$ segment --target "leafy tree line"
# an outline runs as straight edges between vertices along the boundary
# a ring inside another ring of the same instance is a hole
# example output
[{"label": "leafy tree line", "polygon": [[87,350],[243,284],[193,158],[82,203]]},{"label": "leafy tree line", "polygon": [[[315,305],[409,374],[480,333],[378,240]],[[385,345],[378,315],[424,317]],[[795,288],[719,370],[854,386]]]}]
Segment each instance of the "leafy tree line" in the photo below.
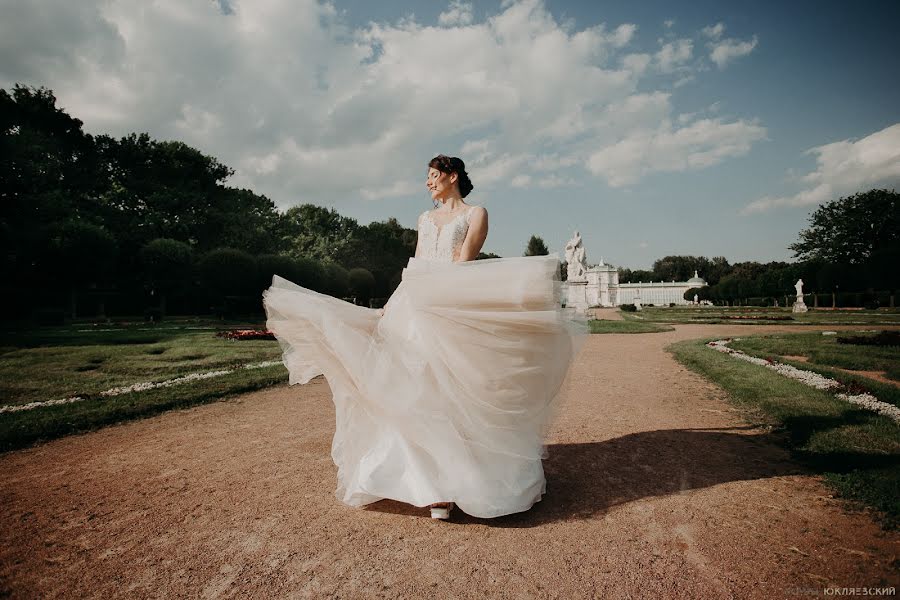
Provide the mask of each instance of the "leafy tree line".
[{"label": "leafy tree line", "polygon": [[688,291],[684,296],[691,300],[696,292],[701,299],[727,303],[772,304],[775,300],[793,303],[794,285],[798,279],[804,279],[804,293],[827,296],[826,304],[858,306],[885,299],[889,302],[900,285],[900,201],[900,195],[892,190],[874,189],[828,202],[819,207],[810,215],[809,227],[799,232],[799,241],[789,246],[798,262],[791,263],[776,261],[765,263],[750,261],[731,264],[724,257],[668,256],[655,261],[651,270],[618,269],[621,282],[688,280],[696,270],[708,283],[709,287]]},{"label": "leafy tree line", "polygon": [[[267,197],[225,185],[233,170],[182,142],[153,140],[146,134],[131,134],[118,139],[105,135],[92,136],[82,131],[82,122],[58,108],[52,90],[17,85],[10,91],[0,89],[0,247],[5,277],[1,279],[4,318],[20,318],[39,307],[64,307],[72,317],[81,313],[138,314],[151,306],[160,313],[259,312],[261,293],[276,274],[314,290],[340,297],[352,296],[364,304],[372,298],[386,298],[399,283],[402,269],[416,247],[416,231],[402,227],[395,218],[363,225],[333,210],[305,203],[280,212]],[[896,191],[873,190],[823,204],[810,216],[810,224],[791,247],[798,262],[729,262],[725,257],[666,256],[654,262],[651,271],[620,269],[620,281],[687,280],[697,270],[710,284],[700,296],[729,303],[776,298],[792,293],[794,281],[803,277],[808,292],[867,292],[896,290],[900,220]],[[524,251],[525,256],[547,254],[547,246],[539,236],[531,236]],[[477,258],[496,258],[496,254],[482,253]]]},{"label": "leafy tree line", "polygon": [[260,310],[260,295],[276,273],[315,290],[341,297],[354,296],[363,301],[389,295],[416,244],[416,231],[402,227],[395,219],[363,225],[332,210],[304,203],[279,213],[270,198],[223,184],[234,171],[182,142],[153,140],[146,134],[131,134],[118,139],[105,135],[92,136],[82,131],[82,122],[57,107],[52,90],[17,85],[10,91],[0,89],[0,246],[2,250],[4,318],[17,318],[35,307],[64,305],[73,317],[88,296],[115,314],[135,314],[150,304],[187,313],[207,313],[212,305],[222,308],[242,297],[247,309]]}]

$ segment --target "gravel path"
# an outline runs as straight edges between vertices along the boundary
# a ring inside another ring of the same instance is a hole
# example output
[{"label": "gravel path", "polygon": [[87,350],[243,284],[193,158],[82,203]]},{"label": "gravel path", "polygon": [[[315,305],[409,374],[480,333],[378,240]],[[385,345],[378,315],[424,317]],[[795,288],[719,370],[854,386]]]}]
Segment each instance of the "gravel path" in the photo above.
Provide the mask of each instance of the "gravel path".
[{"label": "gravel path", "polygon": [[362,510],[345,507],[334,498],[335,470],[329,455],[334,416],[328,385],[320,378],[305,386],[280,387],[100,430],[0,456],[0,597],[33,598],[179,597],[188,598],[346,597],[571,598],[798,598],[821,593],[825,586],[898,586],[900,535],[881,531],[866,513],[849,513],[816,478],[805,474],[763,430],[750,428],[723,398],[724,392],[680,366],[662,348],[679,339],[783,329],[732,325],[684,325],[669,333],[592,336],[574,368],[568,399],[554,428],[547,468],[548,494],[529,512],[493,520],[477,520],[456,512],[451,522],[431,521],[424,510],[385,500]]}]

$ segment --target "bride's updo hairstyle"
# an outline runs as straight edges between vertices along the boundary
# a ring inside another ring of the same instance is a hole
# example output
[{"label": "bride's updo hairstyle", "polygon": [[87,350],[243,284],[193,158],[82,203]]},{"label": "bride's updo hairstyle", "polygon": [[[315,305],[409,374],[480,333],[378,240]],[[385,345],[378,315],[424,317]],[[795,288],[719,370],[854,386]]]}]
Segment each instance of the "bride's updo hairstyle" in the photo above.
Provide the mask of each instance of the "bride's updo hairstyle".
[{"label": "bride's updo hairstyle", "polygon": [[458,157],[452,157],[441,154],[435,157],[429,162],[428,166],[438,170],[446,174],[456,173],[458,176],[458,186],[462,197],[464,198],[472,191],[474,187],[468,175],[465,170],[464,162]]}]

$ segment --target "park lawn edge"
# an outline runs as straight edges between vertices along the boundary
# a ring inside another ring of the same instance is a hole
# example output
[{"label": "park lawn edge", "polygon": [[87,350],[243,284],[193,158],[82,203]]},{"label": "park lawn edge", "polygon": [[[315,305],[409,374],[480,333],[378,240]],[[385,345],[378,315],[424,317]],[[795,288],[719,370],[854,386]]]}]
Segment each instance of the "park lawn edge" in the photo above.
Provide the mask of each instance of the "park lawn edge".
[{"label": "park lawn edge", "polygon": [[742,361],[707,347],[706,343],[714,338],[676,342],[666,348],[678,362],[724,389],[730,402],[742,411],[745,419],[753,423],[772,427],[775,440],[787,446],[795,460],[822,478],[847,504],[848,509],[869,509],[884,529],[900,529],[900,438],[900,427],[888,418],[856,407],[825,392],[784,377],[765,368]]},{"label": "park lawn edge", "polygon": [[675,330],[669,326],[630,320],[623,320],[619,321],[599,319],[593,319],[589,321],[590,333],[595,334],[623,334],[656,333],[665,332]]},{"label": "park lawn edge", "polygon": [[9,413],[0,416],[0,454],[33,446],[70,435],[91,432],[104,427],[155,416],[173,409],[182,409],[227,399],[243,394],[287,383],[288,375],[285,367],[280,364],[249,370],[239,370],[217,377],[195,381],[176,386],[137,391],[110,397],[90,397],[83,401]]},{"label": "park lawn edge", "polygon": [[805,362],[786,358],[775,353],[760,352],[743,348],[735,348],[751,356],[773,360],[792,366],[798,369],[811,371],[833,379],[846,386],[854,389],[855,394],[860,390],[873,394],[878,400],[900,407],[900,388],[877,381],[864,375],[849,372],[838,367],[833,367],[809,361]]}]

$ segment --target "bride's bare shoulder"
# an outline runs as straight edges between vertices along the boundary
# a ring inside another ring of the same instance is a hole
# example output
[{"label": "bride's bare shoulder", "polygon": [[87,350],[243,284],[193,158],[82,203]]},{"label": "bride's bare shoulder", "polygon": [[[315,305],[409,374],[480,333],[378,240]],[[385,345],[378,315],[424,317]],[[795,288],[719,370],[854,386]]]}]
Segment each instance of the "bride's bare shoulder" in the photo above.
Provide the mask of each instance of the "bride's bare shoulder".
[{"label": "bride's bare shoulder", "polygon": [[469,219],[487,219],[487,210],[483,206],[471,205],[469,209]]}]

